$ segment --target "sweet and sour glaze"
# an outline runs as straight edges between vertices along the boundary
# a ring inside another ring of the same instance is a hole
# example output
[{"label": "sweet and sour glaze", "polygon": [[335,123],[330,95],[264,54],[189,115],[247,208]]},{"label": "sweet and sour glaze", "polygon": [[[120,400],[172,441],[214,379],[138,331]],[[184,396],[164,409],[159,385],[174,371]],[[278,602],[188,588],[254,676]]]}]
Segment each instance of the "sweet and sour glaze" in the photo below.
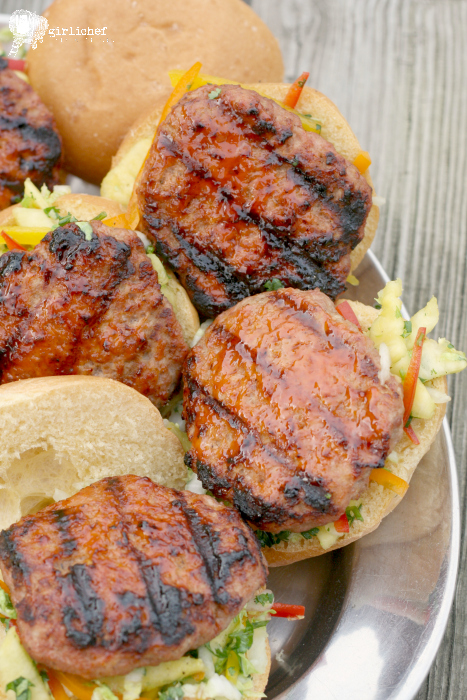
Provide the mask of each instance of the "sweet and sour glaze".
[{"label": "sweet and sour glaze", "polygon": [[98,221],[93,221],[90,241],[77,224],[68,224],[51,232],[30,252],[11,251],[0,256],[0,383],[41,376],[80,374],[102,376],[120,381],[147,396],[158,408],[167,402],[179,381],[183,361],[188,351],[181,328],[169,303],[161,293],[156,274],[141,242],[134,232],[123,229],[110,228]]},{"label": "sweet and sour glaze", "polygon": [[256,537],[234,509],[228,508],[209,497],[175,491],[155,484],[146,478],[124,476],[100,481],[69,498],[22,520],[0,534],[0,565],[17,611],[17,622],[21,640],[33,659],[56,669],[76,673],[86,678],[125,674],[135,668],[174,659],[210,640],[226,627],[257,589],[265,585],[267,570]]},{"label": "sweet and sour glaze", "polygon": [[271,100],[238,86],[226,85],[219,88],[209,85],[188,93],[174,108],[158,129],[137,187],[137,194],[146,233],[157,244],[157,252],[165,257],[179,275],[195,306],[205,315],[212,317],[250,295],[264,291],[264,284],[272,278],[279,278],[284,285],[304,289],[319,288],[333,298],[345,290],[345,281],[350,271],[350,252],[363,238],[366,219],[372,204],[372,190],[364,177],[321,136],[304,130],[298,117]]},{"label": "sweet and sour glaze", "polygon": [[337,313],[333,303],[318,290],[281,289],[247,299],[219,316],[187,358],[184,368],[184,412],[192,448],[186,456],[187,464],[196,471],[204,486],[218,497],[232,502],[247,520],[262,529],[273,532],[282,530],[303,531],[336,520],[343,514],[351,499],[357,498],[367,486],[370,469],[382,466],[393,442],[398,439],[402,427],[403,407],[401,386],[392,374],[383,385],[378,376],[381,368],[379,354],[371,340]]},{"label": "sweet and sour glaze", "polygon": [[0,57],[0,210],[5,208],[21,199],[26,178],[30,178],[34,184],[40,187],[45,183],[51,190],[54,184],[58,184],[62,157],[62,145],[54,117],[28,83],[16,75],[14,71],[9,69],[7,59]]}]

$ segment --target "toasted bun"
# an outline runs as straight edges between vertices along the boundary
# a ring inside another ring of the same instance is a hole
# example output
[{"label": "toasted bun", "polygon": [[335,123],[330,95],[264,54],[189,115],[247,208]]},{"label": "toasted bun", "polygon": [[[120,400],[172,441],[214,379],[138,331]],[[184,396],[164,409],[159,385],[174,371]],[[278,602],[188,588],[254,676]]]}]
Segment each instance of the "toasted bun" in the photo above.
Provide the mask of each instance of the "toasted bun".
[{"label": "toasted bun", "polygon": [[[92,195],[71,193],[62,196],[57,199],[55,204],[58,208],[61,215],[66,215],[68,212],[80,220],[90,220],[104,211],[109,218],[123,213],[122,207],[114,200]],[[162,291],[172,306],[176,317],[182,329],[185,340],[189,346],[199,327],[199,317],[186,292],[173,273],[167,271],[170,279],[168,284]],[[17,204],[0,212],[0,226],[14,225],[13,210],[21,205]]]},{"label": "toasted bun", "polygon": [[[141,163],[151,144],[162,113],[162,107],[156,107],[135,122],[126,135],[116,155],[112,160],[112,168],[102,183],[101,190],[102,196],[118,201],[123,206],[127,205],[133,187],[135,175],[139,172]],[[305,87],[296,106],[297,110],[310,114],[322,124],[321,135],[334,146],[339,153],[352,162],[362,150],[362,148],[347,122],[334,104],[326,96],[314,89]],[[373,241],[379,220],[379,209],[374,203],[368,216],[363,239],[351,253],[351,271],[355,270]],[[290,86],[286,84],[270,84],[246,84],[245,88],[254,90],[279,101],[283,101]],[[374,191],[373,184],[368,170],[363,175]]]},{"label": "toasted bun", "polygon": [[62,376],[31,379],[0,385],[0,419],[2,426],[0,445],[0,529],[6,528],[25,514],[33,512],[53,501],[55,489],[65,493],[60,498],[71,495],[88,483],[110,476],[129,474],[150,477],[153,481],[174,488],[182,488],[186,480],[183,448],[173,433],[165,428],[161,415],[148,399],[132,389],[114,380],[85,376]]},{"label": "toasted bun", "polygon": [[[272,547],[263,550],[269,566],[282,566],[340,548],[375,530],[384,518],[401,502],[402,498],[391,491],[375,483],[371,483],[362,496],[362,506],[361,511],[364,521],[354,520],[350,531],[339,538],[335,544],[325,551],[316,537],[306,540],[302,538],[297,542],[284,541]],[[418,464],[430,447],[440,429],[445,413],[445,404],[437,404],[434,416],[429,420],[415,419],[412,424],[419,440],[419,445],[413,444],[405,434],[393,448],[399,456],[398,464],[390,463],[391,471],[409,483]],[[377,315],[377,310],[357,302],[350,302],[362,328],[370,327]],[[445,377],[440,377],[426,384],[446,393],[447,385]]]},{"label": "toasted bun", "polygon": [[[125,0],[56,0],[44,13],[50,29],[36,49],[28,53],[27,70],[31,84],[53,113],[64,144],[65,169],[86,180],[98,184],[110,167],[111,158],[116,152],[125,133],[139,115],[154,105],[164,103],[172,90],[167,71],[173,69],[187,70],[197,61],[201,61],[205,72],[220,72],[242,82],[261,81],[280,81],[283,77],[283,61],[277,41],[259,17],[241,0],[169,0],[129,2]],[[105,29],[105,34],[97,36],[51,36],[58,28],[88,29]]]}]

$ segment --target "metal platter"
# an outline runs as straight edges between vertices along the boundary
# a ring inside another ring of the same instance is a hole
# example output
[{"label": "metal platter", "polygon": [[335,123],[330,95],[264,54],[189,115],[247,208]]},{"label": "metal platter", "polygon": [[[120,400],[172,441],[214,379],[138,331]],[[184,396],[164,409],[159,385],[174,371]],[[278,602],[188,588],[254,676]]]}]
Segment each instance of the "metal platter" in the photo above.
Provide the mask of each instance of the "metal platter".
[{"label": "metal platter", "polygon": [[[447,420],[413,476],[410,489],[401,504],[387,517],[376,531],[348,547],[290,566],[271,569],[268,583],[278,601],[305,605],[306,619],[296,623],[276,619],[268,626],[272,655],[272,666],[267,691],[267,699],[311,700],[412,700],[427,674],[442,640],[454,594],[459,557],[460,527],[458,484],[455,461]],[[349,289],[345,296],[373,306],[376,295],[389,279],[374,255],[368,252],[356,273],[361,285]],[[99,195],[99,189],[76,178],[68,178],[73,191]],[[0,14],[0,27],[8,24],[9,16]]]},{"label": "metal platter", "polygon": [[[273,620],[268,627],[272,653],[272,667],[267,690],[267,699],[311,700],[412,700],[428,672],[442,639],[454,594],[459,557],[460,525],[457,473],[448,425],[446,420],[430,450],[418,466],[404,500],[382,523],[376,531],[347,547],[316,558],[271,570],[268,583],[278,601],[306,605],[306,620],[292,624],[282,620]],[[373,306],[376,293],[387,283],[388,277],[373,254],[369,251],[356,272],[360,286],[351,288],[345,296]]]}]

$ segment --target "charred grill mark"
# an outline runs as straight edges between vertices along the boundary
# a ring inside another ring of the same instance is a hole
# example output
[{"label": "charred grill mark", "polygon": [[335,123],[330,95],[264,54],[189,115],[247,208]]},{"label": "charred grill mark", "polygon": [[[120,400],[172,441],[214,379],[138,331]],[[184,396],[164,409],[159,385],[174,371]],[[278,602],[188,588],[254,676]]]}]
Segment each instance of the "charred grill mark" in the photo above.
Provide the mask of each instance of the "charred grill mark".
[{"label": "charred grill mark", "polygon": [[0,116],[0,130],[8,132],[17,132],[22,142],[22,152],[26,153],[31,150],[28,160],[20,154],[20,166],[27,171],[40,171],[46,176],[51,176],[53,169],[61,154],[61,145],[60,140],[56,132],[50,127],[45,126],[33,127],[25,117],[10,117]]},{"label": "charred grill mark", "polygon": [[290,504],[295,504],[299,502],[299,496],[303,491],[303,500],[306,504],[311,506],[314,510],[320,513],[328,513],[331,509],[331,505],[327,489],[323,486],[324,482],[322,478],[317,478],[311,479],[304,471],[291,479],[284,487],[284,495],[288,500]]},{"label": "charred grill mark", "polygon": [[54,517],[55,525],[59,533],[64,555],[69,556],[77,549],[78,543],[75,537],[70,532],[70,526],[73,520],[69,513],[64,510],[58,510],[54,512]]},{"label": "charred grill mark", "polygon": [[0,532],[0,557],[10,569],[12,573],[15,585],[20,586],[29,578],[30,570],[26,560],[18,548],[17,541],[21,534],[26,534],[28,527],[27,521],[19,530],[19,532],[12,533],[11,529]]},{"label": "charred grill mark", "polygon": [[[157,253],[161,255],[179,272],[184,262],[180,258],[180,248],[194,266],[205,274],[213,274],[218,281],[223,284],[232,304],[237,303],[250,293],[248,285],[240,277],[236,270],[212,251],[202,251],[193,243],[189,242],[180,228],[175,222],[170,221],[170,229],[179,246],[179,250],[174,250],[159,240],[156,245]],[[152,225],[157,230],[167,224],[147,214],[142,215],[150,230]],[[193,292],[204,296],[195,283],[192,287]],[[205,294],[208,305],[212,305],[212,298]],[[157,227],[152,224],[153,220],[157,222]]]},{"label": "charred grill mark", "polygon": [[[106,484],[108,492],[113,496],[115,505],[119,515],[122,530],[125,536],[125,544],[137,564],[139,573],[146,590],[146,597],[138,599],[146,608],[152,626],[161,634],[163,640],[166,645],[174,645],[181,641],[184,637],[193,633],[194,628],[186,617],[184,611],[190,607],[189,596],[185,590],[162,583],[158,565],[142,557],[140,552],[133,546],[130,539],[124,510],[119,506],[123,496],[121,483],[116,479],[108,479]],[[124,630],[124,635],[127,639],[131,634],[141,634],[141,641],[140,645],[143,650],[149,647],[153,634],[134,624],[136,630],[132,632],[131,625]],[[138,525],[150,539],[156,538],[149,523],[143,521]],[[127,597],[127,602],[132,599]]]},{"label": "charred grill mark", "polygon": [[[0,278],[3,278],[3,280],[13,273],[21,270],[23,257],[27,254],[21,251],[9,251],[0,256]],[[3,295],[0,295],[0,304],[3,300]]]},{"label": "charred grill mark", "polygon": [[[244,485],[241,477],[235,476],[235,481],[224,479],[218,475],[216,469],[204,462],[196,460],[196,470],[204,488],[210,490],[218,497],[228,498],[244,517],[253,523],[272,523],[279,524],[291,518],[300,520],[300,516],[273,502],[268,501],[262,497],[254,494]],[[232,465],[238,462],[247,462],[253,449],[257,447],[262,450],[271,458],[278,462],[290,472],[295,470],[294,465],[288,460],[286,452],[272,439],[271,445],[264,445],[255,428],[248,424],[228,407],[209,393],[208,389],[190,376],[186,376],[185,381],[192,396],[202,397],[203,402],[215,413],[235,430],[241,433],[244,440],[237,457],[232,459]],[[324,507],[328,509],[332,506],[326,498]],[[193,456],[189,456],[189,462],[193,467]],[[292,473],[290,479],[296,476]]]},{"label": "charred grill mark", "polygon": [[210,586],[215,602],[221,605],[238,605],[239,599],[231,597],[226,587],[231,577],[231,570],[236,562],[243,562],[247,559],[254,561],[254,557],[249,550],[248,542],[243,533],[236,528],[232,528],[237,536],[241,549],[236,551],[219,552],[220,537],[214,528],[202,520],[198,513],[186,503],[186,499],[180,493],[180,500],[172,502],[174,507],[180,507],[185,517],[195,545],[204,562],[204,575]]},{"label": "charred grill mark", "polygon": [[108,642],[101,636],[104,620],[105,602],[95,592],[92,587],[92,578],[90,574],[92,568],[82,564],[75,564],[70,568],[70,572],[62,580],[62,587],[66,600],[74,599],[73,605],[67,604],[63,609],[63,621],[66,631],[66,636],[80,649],[99,646],[107,646]]},{"label": "charred grill mark", "polygon": [[[280,251],[283,260],[293,266],[295,273],[278,274],[282,279],[293,286],[304,290],[318,287],[333,299],[345,290],[345,283],[341,283],[332,273],[321,266],[321,262],[336,261],[345,254],[344,250],[335,249],[335,254],[330,253],[328,248],[326,254],[322,251],[315,256],[312,251],[307,250],[305,242],[295,242],[287,235],[292,227],[279,227],[261,217],[234,205],[233,207],[240,220],[256,225],[260,230],[269,248]],[[261,291],[263,284],[254,283],[251,279],[250,292]]]},{"label": "charred grill mark", "polygon": [[[168,585],[162,582],[158,566],[149,561],[141,561],[138,552],[137,554],[141,574],[147,589],[151,616],[151,622],[155,629],[159,631],[165,644],[170,646],[179,643],[184,637],[193,633],[195,629],[187,617],[186,611],[190,608],[189,594],[183,589]],[[146,522],[142,524],[144,530],[148,531]]]}]

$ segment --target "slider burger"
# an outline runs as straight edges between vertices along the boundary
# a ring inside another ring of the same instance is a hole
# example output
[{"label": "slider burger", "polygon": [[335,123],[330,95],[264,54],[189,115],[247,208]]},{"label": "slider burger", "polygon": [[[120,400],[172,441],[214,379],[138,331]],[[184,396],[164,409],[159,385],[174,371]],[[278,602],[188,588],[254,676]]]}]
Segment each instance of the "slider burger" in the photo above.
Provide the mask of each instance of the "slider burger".
[{"label": "slider burger", "polygon": [[0,649],[0,694],[12,689],[19,699],[25,691],[30,700],[66,698],[64,687],[80,700],[136,700],[139,696],[171,700],[186,698],[239,700],[243,697],[257,697],[265,688],[270,662],[266,630],[274,598],[269,591],[259,592],[266,584],[267,568],[256,537],[237,512],[207,496],[175,491],[134,475],[106,478],[59,502],[23,519],[0,533],[0,566],[4,580],[0,593],[0,610],[9,627]]},{"label": "slider burger", "polygon": [[143,230],[180,279],[197,309],[205,316],[213,317],[246,297],[264,291],[274,278],[286,286],[308,289],[317,287],[334,299],[343,292],[350,272],[357,266],[374,237],[379,212],[372,202],[372,184],[368,172],[369,160],[337,108],[319,92],[303,87],[306,76],[294,86],[275,84],[240,86],[220,79],[197,75],[199,64],[181,77],[164,111],[157,110],[130,131],[114,161],[114,167],[102,182],[102,194],[126,204],[134,176],[147,153],[144,163],[138,174],[129,209],[130,219],[140,212]]},{"label": "slider burger", "polygon": [[[64,187],[51,194],[44,186],[40,191],[28,179],[23,201],[0,214],[0,235],[9,251],[0,256],[0,349],[0,383],[41,376],[80,374],[112,378],[122,382],[146,396],[160,409],[167,403],[178,386],[183,361],[199,325],[197,314],[183,289],[171,274],[167,273],[152,249],[145,246],[136,233],[120,225],[121,208],[115,202],[85,195],[64,194]],[[27,250],[25,243],[36,244],[33,250]]]},{"label": "slider burger", "polygon": [[402,291],[400,280],[388,283],[377,299],[378,310],[353,301],[336,305],[319,290],[278,289],[248,298],[218,316],[191,352],[184,365],[184,416],[191,447],[184,460],[211,494],[234,505],[257,532],[270,566],[287,564],[343,546],[372,531],[399,502],[420,459],[426,453],[441,425],[447,399],[445,375],[465,369],[467,358],[444,339],[434,340],[425,338],[439,320],[436,298],[408,321],[402,317],[400,295]]}]

